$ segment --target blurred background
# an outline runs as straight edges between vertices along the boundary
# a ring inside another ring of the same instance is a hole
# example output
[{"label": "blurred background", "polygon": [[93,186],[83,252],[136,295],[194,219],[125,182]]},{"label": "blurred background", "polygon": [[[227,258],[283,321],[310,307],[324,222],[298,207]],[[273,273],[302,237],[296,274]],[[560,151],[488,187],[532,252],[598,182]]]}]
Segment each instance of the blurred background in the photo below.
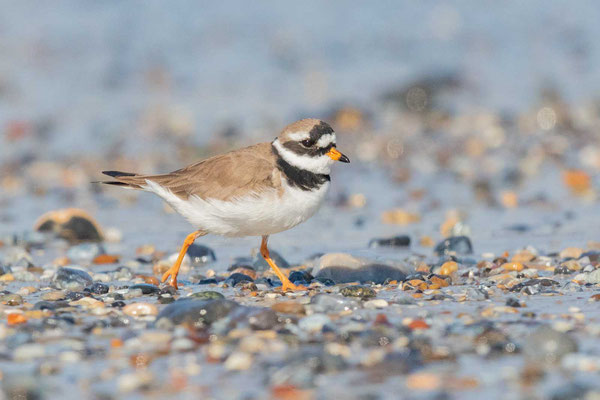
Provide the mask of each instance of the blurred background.
[{"label": "blurred background", "polygon": [[[398,227],[386,228],[381,222],[417,223],[409,229],[445,235],[439,225],[450,217],[454,222],[468,218],[464,210],[517,210],[533,205],[555,207],[574,200],[576,205],[595,203],[594,181],[600,162],[598,142],[600,73],[599,10],[594,1],[541,1],[462,1],[300,2],[210,2],[110,1],[4,2],[0,8],[0,213],[3,234],[28,229],[43,211],[75,205],[95,213],[112,226],[130,226],[133,232],[157,220],[156,213],[168,214],[157,199],[89,184],[105,169],[154,173],[172,170],[204,157],[255,142],[271,140],[285,124],[304,117],[324,118],[337,129],[339,146],[353,161],[349,167],[337,166],[329,208],[345,210],[349,223],[365,232],[346,239],[362,243],[374,231],[397,231]],[[190,229],[184,222],[167,216],[163,221],[179,235]],[[501,214],[510,226],[531,212]],[[386,208],[401,214],[380,215]]]}]

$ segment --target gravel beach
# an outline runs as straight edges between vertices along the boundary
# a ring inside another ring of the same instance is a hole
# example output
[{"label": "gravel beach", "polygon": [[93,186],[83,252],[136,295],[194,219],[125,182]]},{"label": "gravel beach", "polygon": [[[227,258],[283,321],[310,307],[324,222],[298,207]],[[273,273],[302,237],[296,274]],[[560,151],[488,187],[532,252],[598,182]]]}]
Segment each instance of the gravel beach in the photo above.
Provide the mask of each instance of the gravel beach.
[{"label": "gravel beach", "polygon": [[[568,7],[556,1],[481,5],[477,2],[375,4],[346,6],[344,2],[254,5],[237,2],[194,10],[192,3],[72,2],[53,5],[17,2],[0,7],[0,88],[0,399],[138,399],[142,398],[271,399],[600,399],[600,96],[600,53],[596,4],[587,1]],[[179,291],[158,281],[175,260],[182,240],[195,229],[154,195],[94,185],[105,169],[156,173],[169,171],[206,157],[261,141],[269,141],[288,123],[303,117],[323,118],[337,131],[338,147],[353,163],[333,166],[330,193],[320,211],[307,222],[270,238],[271,254],[290,280],[308,289],[286,293],[258,251],[260,238],[201,237],[188,251],[181,270]]]}]

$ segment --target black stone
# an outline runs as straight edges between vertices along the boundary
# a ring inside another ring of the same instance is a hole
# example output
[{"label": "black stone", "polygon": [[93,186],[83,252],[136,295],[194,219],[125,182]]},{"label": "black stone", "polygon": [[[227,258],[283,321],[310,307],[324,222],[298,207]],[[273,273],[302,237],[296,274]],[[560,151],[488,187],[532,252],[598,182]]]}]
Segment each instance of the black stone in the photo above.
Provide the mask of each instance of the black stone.
[{"label": "black stone", "polygon": [[411,242],[410,236],[406,235],[397,236],[388,238],[376,238],[372,239],[369,243],[369,247],[373,248],[380,247],[409,247]]},{"label": "black stone", "polygon": [[447,254],[453,252],[457,254],[472,254],[473,252],[471,241],[468,237],[464,236],[453,236],[455,237],[450,237],[441,242],[437,244],[434,250],[435,254],[439,256]]},{"label": "black stone", "polygon": [[217,284],[219,282],[216,279],[212,278],[206,278],[208,279],[203,279],[198,282],[199,286],[200,285]]},{"label": "black stone", "polygon": [[130,290],[140,289],[144,295],[159,293],[161,290],[158,286],[150,284],[142,283],[140,284],[136,284],[129,287]]},{"label": "black stone", "polygon": [[292,271],[289,275],[288,279],[293,283],[306,284],[310,283],[314,278],[309,272],[302,270],[300,271]]},{"label": "black stone", "polygon": [[84,290],[88,291],[94,294],[100,295],[105,294],[109,292],[109,286],[103,283],[97,282],[95,282],[89,287]]},{"label": "black stone", "polygon": [[228,285],[233,287],[240,283],[245,282],[251,282],[255,281],[249,276],[241,273],[234,273],[229,276],[225,281]]},{"label": "black stone", "polygon": [[512,307],[519,308],[521,307],[521,303],[516,299],[512,297],[509,297],[506,302],[506,306]]},{"label": "black stone", "polygon": [[170,304],[161,311],[156,320],[159,327],[166,321],[167,325],[189,324],[198,327],[209,326],[214,322],[226,316],[233,310],[240,306],[237,303],[226,299],[206,300],[199,300],[184,298],[176,301]]},{"label": "black stone", "polygon": [[391,266],[378,264],[372,264],[357,269],[345,267],[328,267],[321,269],[314,278],[322,282],[325,279],[329,279],[337,284],[354,282],[382,284],[388,280],[404,281],[407,275],[399,269]]},{"label": "black stone", "polygon": [[190,258],[193,265],[202,265],[211,262],[216,261],[216,257],[214,251],[210,248],[206,246],[199,244],[194,243],[187,249],[187,254]]}]

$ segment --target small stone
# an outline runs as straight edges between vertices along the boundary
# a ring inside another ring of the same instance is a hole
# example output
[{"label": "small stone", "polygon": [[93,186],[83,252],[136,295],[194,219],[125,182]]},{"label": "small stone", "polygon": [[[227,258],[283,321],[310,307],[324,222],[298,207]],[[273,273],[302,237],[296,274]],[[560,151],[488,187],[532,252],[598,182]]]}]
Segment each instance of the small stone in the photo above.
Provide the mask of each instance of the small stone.
[{"label": "small stone", "polygon": [[372,239],[369,243],[369,247],[373,248],[380,247],[409,247],[411,241],[409,236],[405,235],[398,236],[387,238],[378,238]]},{"label": "small stone", "polygon": [[187,253],[190,259],[192,266],[200,266],[212,262],[216,261],[216,257],[214,251],[208,247],[203,245],[194,243],[188,248]]},{"label": "small stone", "polygon": [[56,288],[60,289],[64,289],[74,291],[81,291],[87,286],[91,285],[93,282],[92,277],[88,273],[84,271],[79,269],[69,268],[59,268],[53,278],[53,283]]},{"label": "small stone", "polygon": [[522,304],[516,299],[512,297],[511,297],[507,299],[506,304],[507,306],[512,307],[518,308],[522,307]]},{"label": "small stone", "polygon": [[305,314],[305,307],[301,304],[294,301],[282,301],[270,306],[274,311],[287,314]]},{"label": "small stone", "polygon": [[79,263],[91,262],[97,256],[104,253],[104,250],[100,244],[96,243],[83,243],[71,247],[67,252],[67,256],[72,262]]},{"label": "small stone", "polygon": [[225,282],[230,286],[234,287],[238,284],[244,282],[253,282],[253,280],[250,276],[239,273],[233,273],[227,278]]},{"label": "small stone", "polygon": [[321,293],[316,295],[311,298],[310,308],[315,312],[330,313],[338,313],[344,311],[355,310],[359,308],[359,303],[353,299],[324,293]]},{"label": "small stone", "polygon": [[253,268],[249,267],[237,267],[231,271],[231,275],[237,273],[248,276],[249,277],[253,280],[257,279],[257,274],[256,272]]},{"label": "small stone", "polygon": [[123,313],[129,316],[135,317],[150,316],[158,315],[158,310],[156,306],[152,304],[148,303],[132,303],[122,308]]},{"label": "small stone", "polygon": [[119,256],[115,255],[104,254],[100,254],[95,257],[92,262],[94,264],[111,264],[118,263],[119,261]]},{"label": "small stone", "polygon": [[299,320],[298,325],[301,329],[310,333],[316,333],[321,332],[324,326],[331,323],[331,319],[325,314],[316,313],[312,315],[305,317]]},{"label": "small stone", "polygon": [[590,297],[590,301],[600,301],[600,294],[595,294]]},{"label": "small stone", "polygon": [[302,270],[300,271],[292,271],[289,275],[288,279],[293,283],[302,284],[310,284],[310,283],[314,278],[308,271]]},{"label": "small stone", "polygon": [[247,353],[237,351],[231,354],[226,360],[224,365],[227,370],[232,370],[237,371],[246,370],[250,368],[253,363],[253,359],[251,355]]},{"label": "small stone", "polygon": [[214,291],[202,291],[198,292],[195,292],[188,296],[189,297],[200,300],[208,300],[221,299],[226,298],[221,293]]},{"label": "small stone", "polygon": [[142,284],[136,284],[129,287],[129,290],[141,290],[142,294],[146,295],[153,294],[160,292],[160,288],[154,285],[144,283]]},{"label": "small stone", "polygon": [[354,282],[382,284],[392,280],[401,281],[405,279],[406,273],[398,268],[392,266],[380,264],[369,264],[368,262],[343,253],[331,253],[322,256],[317,267],[313,272],[316,279],[322,282],[328,279],[337,284]]},{"label": "small stone", "polygon": [[99,224],[85,211],[80,209],[68,208],[49,212],[41,216],[36,223],[34,229],[41,232],[52,232],[56,235],[70,242],[75,243],[85,241],[103,241],[103,234]]},{"label": "small stone", "polygon": [[66,299],[65,292],[61,290],[51,290],[53,291],[43,293],[42,296],[42,300],[49,301],[55,301],[62,300]]},{"label": "small stone", "polygon": [[453,253],[458,254],[472,254],[473,252],[472,245],[470,239],[466,236],[454,236],[448,238],[441,242],[437,244],[434,250],[435,254],[439,256],[445,255]]},{"label": "small stone", "polygon": [[13,353],[13,359],[18,362],[22,362],[29,361],[43,357],[46,353],[45,348],[42,344],[33,343],[29,344],[24,344],[16,348]]},{"label": "small stone", "polygon": [[452,261],[447,261],[441,266],[439,274],[446,276],[449,276],[453,273],[458,271],[458,265],[456,262]]},{"label": "small stone", "polygon": [[7,315],[7,323],[12,326],[17,325],[23,324],[27,322],[27,318],[22,314],[14,313],[12,313]]},{"label": "small stone", "polygon": [[95,299],[91,297],[84,297],[80,299],[79,300],[73,301],[69,304],[75,305],[82,306],[85,308],[92,309],[97,308],[101,308],[105,307],[105,304],[101,301]]},{"label": "small stone", "polygon": [[572,337],[565,333],[557,331],[547,326],[542,326],[529,335],[525,342],[524,351],[526,357],[531,360],[537,362],[541,362],[553,364],[561,360],[566,355],[570,353],[576,352],[578,348],[577,343]]},{"label": "small stone", "polygon": [[378,309],[388,307],[389,303],[386,300],[382,299],[375,299],[367,301],[364,303],[364,307],[370,309]]},{"label": "small stone", "polygon": [[562,250],[559,255],[562,259],[573,258],[571,259],[576,259],[580,258],[583,253],[583,249],[575,247],[569,247]]},{"label": "small stone", "polygon": [[240,306],[232,301],[223,299],[209,300],[201,300],[184,298],[176,301],[170,304],[163,309],[157,317],[157,326],[162,326],[167,327],[184,323],[199,327],[210,325],[214,322],[228,315],[233,310]]},{"label": "small stone", "polygon": [[394,209],[382,213],[382,222],[389,224],[406,225],[414,223],[419,222],[421,218],[419,214],[415,213],[412,213],[402,209]]},{"label": "small stone", "polygon": [[23,297],[17,294],[7,294],[5,295],[0,296],[0,303],[5,304],[9,306],[17,306],[23,304]]},{"label": "small stone", "polygon": [[90,287],[85,290],[88,290],[94,294],[100,295],[105,294],[109,292],[109,286],[105,284],[98,282],[94,282]]},{"label": "small stone", "polygon": [[524,268],[523,264],[519,262],[508,262],[503,264],[502,264],[501,268],[502,268],[506,271],[516,271],[518,272],[523,270]]},{"label": "small stone", "polygon": [[600,283],[600,269],[596,269],[584,275],[584,279],[586,283],[595,284],[596,284]]},{"label": "small stone", "polygon": [[339,293],[346,297],[350,297],[367,298],[376,297],[376,292],[371,288],[367,286],[360,286],[356,285],[354,286],[350,286],[343,288]]}]

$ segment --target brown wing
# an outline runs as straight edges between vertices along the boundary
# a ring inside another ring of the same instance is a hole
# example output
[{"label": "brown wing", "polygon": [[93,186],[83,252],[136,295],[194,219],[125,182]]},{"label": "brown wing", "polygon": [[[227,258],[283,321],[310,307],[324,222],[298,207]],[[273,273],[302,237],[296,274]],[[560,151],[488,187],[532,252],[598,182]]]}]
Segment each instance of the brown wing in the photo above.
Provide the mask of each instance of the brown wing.
[{"label": "brown wing", "polygon": [[145,180],[151,180],[168,189],[179,197],[186,199],[193,194],[203,198],[212,198],[222,200],[227,200],[234,197],[240,197],[250,192],[260,192],[266,189],[280,189],[280,176],[275,168],[276,159],[272,152],[270,143],[259,144],[220,155],[201,161],[168,174],[158,175],[139,175],[120,173],[113,171],[108,171],[108,175],[112,176],[118,181],[112,184],[136,188],[140,188],[145,185]]}]

